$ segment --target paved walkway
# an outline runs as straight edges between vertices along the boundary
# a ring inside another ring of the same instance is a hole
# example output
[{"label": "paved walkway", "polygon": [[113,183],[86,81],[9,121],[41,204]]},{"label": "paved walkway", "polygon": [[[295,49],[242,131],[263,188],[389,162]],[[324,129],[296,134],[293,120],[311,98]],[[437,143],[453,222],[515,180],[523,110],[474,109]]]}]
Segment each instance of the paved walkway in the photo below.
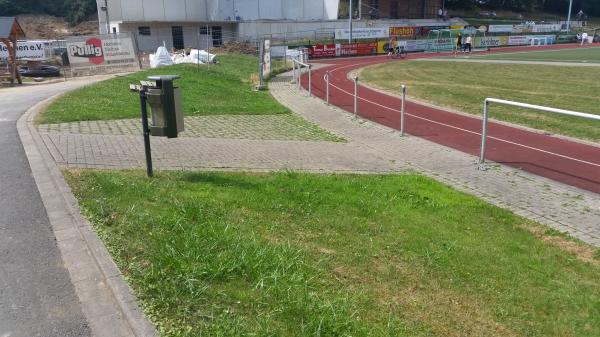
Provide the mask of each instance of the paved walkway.
[{"label": "paved walkway", "polygon": [[[321,172],[361,172],[380,173],[416,170],[463,191],[480,197],[498,206],[510,209],[523,216],[536,220],[560,231],[567,232],[593,245],[600,246],[600,200],[598,195],[509,167],[497,165],[486,171],[477,170],[476,157],[415,137],[400,137],[398,132],[390,128],[354,117],[338,108],[328,106],[320,99],[308,97],[305,91],[299,91],[289,84],[289,73],[277,77],[270,85],[271,92],[279,101],[308,120],[345,139],[345,143],[321,141],[295,141],[209,138],[205,137],[183,137],[171,140],[152,138],[155,167],[170,168],[233,169],[238,170],[268,170],[291,169]],[[40,134],[57,162],[63,166],[76,167],[114,168],[144,167],[142,136],[120,135],[107,135],[88,133],[58,132],[48,128]]]}]

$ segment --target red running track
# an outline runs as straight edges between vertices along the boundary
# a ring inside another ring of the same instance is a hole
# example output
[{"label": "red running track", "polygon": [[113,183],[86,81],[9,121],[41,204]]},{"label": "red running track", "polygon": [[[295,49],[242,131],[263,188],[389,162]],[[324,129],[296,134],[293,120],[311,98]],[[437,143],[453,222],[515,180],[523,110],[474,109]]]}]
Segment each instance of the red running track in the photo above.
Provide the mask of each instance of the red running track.
[{"label": "red running track", "polygon": [[[486,159],[514,167],[570,185],[600,194],[600,147],[588,145],[496,123],[490,122],[488,128],[488,139],[486,153]],[[480,148],[482,124],[480,118],[462,115],[412,102],[406,101],[405,132],[478,157]],[[313,71],[312,94],[325,100],[326,84],[324,77],[326,71],[330,71],[330,103],[353,113],[353,104],[354,82],[347,77],[350,71],[370,65],[387,62],[400,62],[404,60],[391,60],[384,56],[375,57],[319,60],[329,66]],[[358,92],[358,114],[362,117],[389,127],[399,129],[400,99],[359,85]],[[577,45],[555,46],[540,47],[518,47],[500,48],[492,52],[509,52],[523,50],[572,48]],[[441,54],[423,54],[410,54],[408,59],[440,56]],[[307,87],[308,79],[305,75],[301,81],[303,87]]]}]

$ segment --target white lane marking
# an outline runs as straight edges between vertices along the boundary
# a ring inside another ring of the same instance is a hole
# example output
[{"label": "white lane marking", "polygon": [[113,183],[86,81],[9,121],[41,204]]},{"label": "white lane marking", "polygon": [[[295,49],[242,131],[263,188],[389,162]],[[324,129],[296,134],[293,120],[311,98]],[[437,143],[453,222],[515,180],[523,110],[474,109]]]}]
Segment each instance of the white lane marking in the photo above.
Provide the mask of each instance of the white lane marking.
[{"label": "white lane marking", "polygon": [[0,118],[0,123],[5,122],[12,122],[13,120],[8,119],[4,118]]},{"label": "white lane marking", "polygon": [[[536,151],[566,159],[593,166],[600,167],[600,164],[595,163],[571,157],[564,155],[541,149],[515,142],[492,136],[488,136],[488,139],[492,139]],[[473,131],[455,126],[447,124],[409,113],[405,112],[406,115],[429,122],[458,130],[475,135],[481,136],[480,132]],[[392,111],[400,113],[401,111],[366,99],[359,96],[358,99]],[[330,81],[330,86],[331,86],[353,97],[355,95],[337,86]],[[333,69],[330,73],[331,74],[335,71],[364,64],[360,63],[358,64],[353,64]]]}]

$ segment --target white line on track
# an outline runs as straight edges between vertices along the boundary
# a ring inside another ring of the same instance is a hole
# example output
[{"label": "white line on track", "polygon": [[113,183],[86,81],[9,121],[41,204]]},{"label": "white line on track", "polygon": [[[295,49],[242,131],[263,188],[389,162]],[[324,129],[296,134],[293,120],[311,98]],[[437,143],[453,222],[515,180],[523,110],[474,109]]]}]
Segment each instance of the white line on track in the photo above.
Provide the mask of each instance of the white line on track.
[{"label": "white line on track", "polygon": [[[552,152],[523,144],[492,136],[488,136],[488,139],[492,139],[509,144],[529,149],[562,158],[597,167],[600,167],[600,164],[587,161]],[[425,121],[443,126],[476,135],[481,136],[481,133],[452,125],[440,122],[405,112],[406,115]],[[400,110],[383,105],[358,96],[358,99],[366,102],[395,112],[400,113]],[[372,62],[363,62],[356,64],[352,64],[335,68],[329,72],[332,74],[336,71],[365,64],[369,64]],[[331,83],[331,79],[329,85],[352,97],[355,95]]]}]

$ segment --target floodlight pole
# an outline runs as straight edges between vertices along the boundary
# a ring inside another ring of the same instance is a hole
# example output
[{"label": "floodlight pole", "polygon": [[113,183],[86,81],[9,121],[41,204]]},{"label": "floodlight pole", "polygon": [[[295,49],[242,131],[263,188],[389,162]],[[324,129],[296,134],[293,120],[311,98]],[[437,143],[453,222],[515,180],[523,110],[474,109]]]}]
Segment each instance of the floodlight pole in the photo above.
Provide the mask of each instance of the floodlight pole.
[{"label": "floodlight pole", "polygon": [[353,0],[349,0],[349,42],[351,45],[352,41],[352,31],[353,27],[352,18],[353,7],[352,6]]},{"label": "floodlight pole", "polygon": [[571,18],[572,6],[573,0],[570,0],[569,5],[568,15],[567,18],[567,32],[570,32],[571,24]]},{"label": "floodlight pole", "polygon": [[110,25],[109,15],[108,8],[108,3],[107,5],[108,0],[105,0],[104,2],[106,23],[107,29],[107,34],[111,34]]}]

